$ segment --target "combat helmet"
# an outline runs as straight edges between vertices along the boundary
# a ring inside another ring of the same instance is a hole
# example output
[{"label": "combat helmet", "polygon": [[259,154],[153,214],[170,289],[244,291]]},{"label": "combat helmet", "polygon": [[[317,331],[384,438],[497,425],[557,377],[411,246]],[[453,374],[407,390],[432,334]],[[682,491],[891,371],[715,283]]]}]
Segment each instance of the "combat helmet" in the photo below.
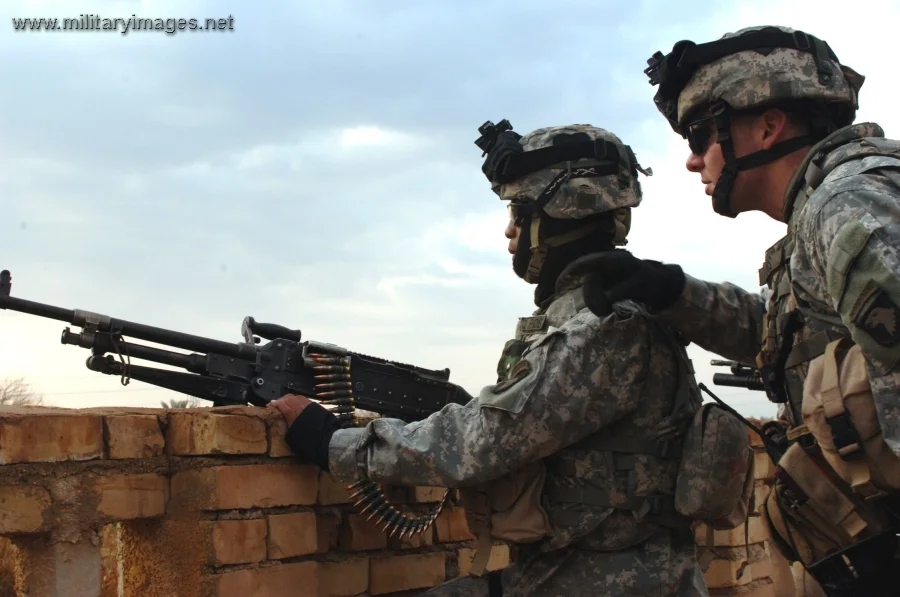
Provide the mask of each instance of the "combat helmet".
[{"label": "combat helmet", "polygon": [[[721,215],[736,217],[730,206],[731,189],[738,172],[760,166],[820,140],[835,130],[853,123],[858,105],[858,94],[865,78],[840,62],[826,42],[802,31],[776,26],[747,27],[709,43],[699,44],[686,40],[677,42],[667,56],[658,51],[648,61],[647,73],[651,84],[659,87],[654,99],[656,105],[675,131],[688,140],[694,153],[702,153],[705,149],[703,132],[715,127],[726,163],[713,192],[714,208]],[[761,150],[740,158],[736,158],[730,132],[730,117],[742,113],[760,112],[770,106],[797,106],[809,115],[810,134],[777,143],[770,150]],[[708,110],[709,115],[697,117]]]},{"label": "combat helmet", "polygon": [[642,197],[637,172],[652,176],[652,171],[641,167],[632,149],[611,132],[588,124],[579,124],[539,128],[523,136],[513,131],[508,119],[495,125],[489,120],[478,129],[482,136],[475,142],[487,156],[482,168],[494,192],[503,200],[508,201],[511,215],[519,225],[529,227],[531,256],[525,281],[535,282],[549,248],[568,243],[596,232],[602,225],[595,218],[564,233],[542,237],[541,222],[543,217],[565,220],[581,220],[612,211],[615,225],[614,245],[626,245],[626,237],[630,229],[630,210],[640,204]]}]

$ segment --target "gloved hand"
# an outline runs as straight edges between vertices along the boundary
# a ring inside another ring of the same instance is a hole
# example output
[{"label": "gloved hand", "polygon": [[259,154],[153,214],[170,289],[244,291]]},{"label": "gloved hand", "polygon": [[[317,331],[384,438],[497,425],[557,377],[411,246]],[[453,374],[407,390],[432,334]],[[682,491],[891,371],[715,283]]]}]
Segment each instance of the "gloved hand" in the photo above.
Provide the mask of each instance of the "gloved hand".
[{"label": "gloved hand", "polygon": [[612,305],[618,301],[631,300],[642,304],[651,311],[662,310],[674,304],[681,295],[685,284],[685,276],[680,266],[651,260],[641,260],[625,250],[618,249],[590,254],[577,259],[564,270],[566,275],[578,275],[587,274],[584,286],[584,297],[586,305],[597,317],[608,316],[612,311]]},{"label": "gloved hand", "polygon": [[326,408],[304,396],[296,394],[288,394],[268,403],[267,408],[277,410],[283,417],[288,428],[284,440],[294,453],[306,461],[318,465],[322,470],[329,471],[329,446],[333,433],[341,426],[338,418]]}]

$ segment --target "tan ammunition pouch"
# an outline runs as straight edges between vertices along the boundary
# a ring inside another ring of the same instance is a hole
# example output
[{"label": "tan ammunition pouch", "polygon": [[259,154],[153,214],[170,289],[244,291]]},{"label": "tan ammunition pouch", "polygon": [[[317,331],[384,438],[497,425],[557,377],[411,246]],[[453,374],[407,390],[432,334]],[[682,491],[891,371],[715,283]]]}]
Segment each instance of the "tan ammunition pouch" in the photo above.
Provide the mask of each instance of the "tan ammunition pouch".
[{"label": "tan ammunition pouch", "polygon": [[476,551],[469,575],[480,576],[484,573],[490,555],[493,538],[520,544],[532,543],[550,535],[552,531],[548,515],[542,504],[542,492],[546,476],[546,468],[543,462],[536,462],[525,466],[505,476],[474,488],[460,489],[460,495],[470,529],[477,539]]},{"label": "tan ammunition pouch", "polygon": [[889,529],[888,519],[878,510],[861,501],[852,499],[845,494],[827,471],[827,464],[815,455],[808,452],[798,443],[793,443],[781,458],[776,469],[776,481],[765,503],[764,512],[777,536],[788,550],[786,554],[791,559],[797,558],[805,566],[812,565],[834,552],[847,548],[866,538],[879,534]]},{"label": "tan ammunition pouch", "polygon": [[863,498],[877,498],[900,489],[900,458],[885,444],[875,408],[868,376],[865,358],[859,346],[845,338],[828,343],[824,354],[811,361],[804,390],[802,410],[805,426],[815,439],[822,452],[822,456],[841,479]]},{"label": "tan ammunition pouch", "polygon": [[[802,409],[804,425],[791,430],[790,435],[797,439],[778,462],[775,485],[766,503],[765,511],[787,557],[798,560],[806,567],[812,566],[829,555],[891,530],[892,522],[880,498],[897,495],[900,484],[900,460],[884,443],[873,400],[864,355],[849,338],[842,337],[827,344],[823,353],[810,362],[803,390]],[[815,445],[808,441],[809,436],[815,439]]]}]

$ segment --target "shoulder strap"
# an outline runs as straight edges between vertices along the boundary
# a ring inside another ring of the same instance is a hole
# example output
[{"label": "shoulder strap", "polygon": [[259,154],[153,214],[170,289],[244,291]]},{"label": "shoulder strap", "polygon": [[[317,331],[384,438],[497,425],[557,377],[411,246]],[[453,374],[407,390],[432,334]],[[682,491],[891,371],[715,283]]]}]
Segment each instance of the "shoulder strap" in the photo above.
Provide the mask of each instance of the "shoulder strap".
[{"label": "shoulder strap", "polygon": [[788,263],[791,254],[793,250],[793,237],[790,231],[785,236],[780,239],[769,248],[766,252],[764,265],[759,269],[759,282],[760,286],[765,286],[769,284],[772,276],[779,271]]},{"label": "shoulder strap", "polygon": [[852,142],[860,146],[860,150],[855,152],[848,152],[839,159],[829,161],[826,154],[819,157],[808,164],[804,177],[805,184],[798,193],[793,202],[792,214],[798,213],[810,196],[835,169],[844,164],[855,160],[877,156],[900,160],[900,142],[882,137],[865,137]]}]

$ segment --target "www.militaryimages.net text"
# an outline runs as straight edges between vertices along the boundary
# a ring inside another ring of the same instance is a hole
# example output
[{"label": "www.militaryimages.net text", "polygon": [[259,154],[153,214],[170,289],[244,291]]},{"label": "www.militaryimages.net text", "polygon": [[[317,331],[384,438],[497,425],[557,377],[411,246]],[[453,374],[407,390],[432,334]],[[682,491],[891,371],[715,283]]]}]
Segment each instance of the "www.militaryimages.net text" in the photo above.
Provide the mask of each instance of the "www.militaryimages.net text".
[{"label": "www.militaryimages.net text", "polygon": [[77,17],[67,18],[12,18],[13,30],[24,32],[118,32],[123,35],[140,32],[161,32],[171,36],[179,32],[218,31],[234,31],[234,18],[230,15],[226,17],[201,19],[191,18],[152,18],[132,16],[127,18],[109,18],[96,14],[82,14]]}]

